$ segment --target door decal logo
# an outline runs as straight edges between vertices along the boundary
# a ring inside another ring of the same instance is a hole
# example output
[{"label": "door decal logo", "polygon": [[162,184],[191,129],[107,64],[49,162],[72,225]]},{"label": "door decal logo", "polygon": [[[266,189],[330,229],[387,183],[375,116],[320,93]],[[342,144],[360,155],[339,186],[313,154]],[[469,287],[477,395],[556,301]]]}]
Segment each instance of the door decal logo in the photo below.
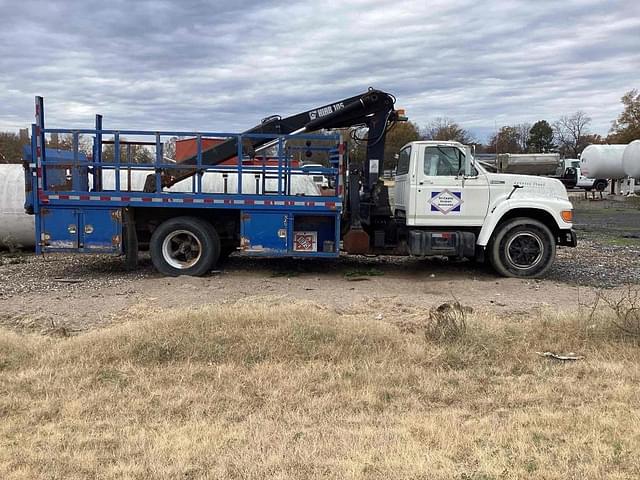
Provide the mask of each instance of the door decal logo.
[{"label": "door decal logo", "polygon": [[461,206],[464,202],[462,199],[462,191],[451,191],[447,189],[440,191],[432,191],[430,200],[429,198],[430,210],[432,212],[439,212],[445,215],[452,213],[461,213]]}]

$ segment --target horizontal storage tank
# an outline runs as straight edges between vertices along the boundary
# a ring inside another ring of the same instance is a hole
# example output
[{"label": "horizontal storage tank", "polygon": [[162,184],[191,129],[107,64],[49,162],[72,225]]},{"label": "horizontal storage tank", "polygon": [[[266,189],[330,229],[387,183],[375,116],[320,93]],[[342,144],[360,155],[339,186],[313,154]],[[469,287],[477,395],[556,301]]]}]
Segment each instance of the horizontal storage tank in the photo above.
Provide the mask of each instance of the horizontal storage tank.
[{"label": "horizontal storage tank", "polygon": [[626,177],[622,164],[622,158],[626,145],[617,145],[589,145],[583,151],[581,155],[581,172],[585,177],[597,179],[618,179]]},{"label": "horizontal storage tank", "polygon": [[34,216],[26,214],[24,209],[25,195],[25,187],[24,170],[21,164],[0,164],[0,248],[33,248],[35,244],[35,231]]},{"label": "horizontal storage tank", "polygon": [[497,161],[498,171],[504,173],[534,175],[554,175],[557,171],[560,159],[559,154],[507,154],[497,154]]},{"label": "horizontal storage tank", "polygon": [[622,163],[625,174],[630,177],[636,179],[640,179],[640,140],[634,140],[624,150]]},{"label": "horizontal storage tank", "polygon": [[[320,196],[321,192],[314,181],[312,174],[302,175],[296,174],[291,177],[291,195]],[[129,187],[129,172],[120,170],[120,190],[142,191],[147,177],[154,169],[147,170],[135,170],[131,172],[131,184]],[[214,172],[205,172],[202,177],[202,193],[224,193],[224,178],[222,173]],[[257,181],[254,173],[242,173],[242,194],[249,194],[262,193],[262,179],[260,175]],[[192,192],[194,177],[190,177],[177,183],[167,190],[171,192]],[[115,190],[115,170],[103,170],[103,190]],[[233,194],[237,193],[237,173],[229,172],[227,176],[227,189],[226,193]],[[278,188],[278,178],[267,178],[265,184],[265,191],[274,193]],[[266,175],[276,175],[272,172]]]}]

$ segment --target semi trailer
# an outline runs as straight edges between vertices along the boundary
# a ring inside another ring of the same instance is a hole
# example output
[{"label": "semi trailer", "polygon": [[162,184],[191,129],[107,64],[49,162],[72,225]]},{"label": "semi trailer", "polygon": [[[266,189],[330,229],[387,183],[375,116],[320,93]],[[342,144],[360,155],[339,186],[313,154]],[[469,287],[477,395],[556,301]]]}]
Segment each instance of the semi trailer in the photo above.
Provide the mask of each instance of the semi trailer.
[{"label": "semi trailer", "polygon": [[[396,179],[393,193],[380,177],[387,131],[394,123],[407,120],[402,110],[396,110],[393,95],[371,88],[365,93],[287,117],[271,116],[244,133],[152,131],[103,129],[101,116],[97,115],[94,129],[45,128],[43,97],[36,97],[36,119],[26,171],[26,212],[35,215],[36,252],[109,253],[123,255],[130,266],[135,267],[140,249],[148,248],[155,268],[165,275],[204,275],[232,251],[247,256],[312,258],[362,254],[432,256],[488,261],[501,276],[532,277],[542,276],[553,264],[557,246],[576,247],[576,236],[572,227],[572,207],[563,184],[555,179],[522,175],[489,173],[473,158],[470,148],[457,142],[421,141],[407,143],[399,152]],[[319,135],[311,132],[356,126],[368,128],[364,163],[351,162],[342,137],[337,133]],[[167,138],[188,137],[196,141],[196,154],[179,164],[168,161],[164,153]],[[293,189],[296,177],[322,174],[331,180],[332,195]],[[325,151],[329,166],[295,167],[292,163],[295,148]],[[46,139],[52,133],[72,135],[73,151],[62,157],[47,158]],[[142,165],[122,155],[122,145],[136,142],[154,150],[152,161]],[[203,189],[203,177],[214,174],[220,178],[216,189]],[[80,150],[79,136],[91,137],[93,148],[87,155]],[[144,186],[122,180],[137,172],[146,172]],[[211,148],[202,147],[206,138],[227,139]],[[270,149],[271,162],[259,162],[259,151]],[[107,156],[105,146],[114,146]],[[183,185],[177,192],[172,186]]]}]

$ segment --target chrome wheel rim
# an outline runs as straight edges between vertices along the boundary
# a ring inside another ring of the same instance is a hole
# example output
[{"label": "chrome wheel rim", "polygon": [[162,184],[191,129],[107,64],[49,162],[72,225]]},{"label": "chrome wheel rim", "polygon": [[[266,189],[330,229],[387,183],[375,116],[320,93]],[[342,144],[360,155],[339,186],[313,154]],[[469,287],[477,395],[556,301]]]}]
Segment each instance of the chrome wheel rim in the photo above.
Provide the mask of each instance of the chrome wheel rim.
[{"label": "chrome wheel rim", "polygon": [[538,265],[542,260],[544,253],[544,243],[538,234],[533,232],[527,231],[525,232],[520,232],[511,238],[506,246],[506,254],[510,263],[517,268],[522,269],[530,269]]},{"label": "chrome wheel rim", "polygon": [[164,240],[162,246],[162,253],[165,260],[171,267],[181,270],[189,269],[198,263],[202,255],[202,245],[198,237],[188,230],[176,230],[167,235]]}]

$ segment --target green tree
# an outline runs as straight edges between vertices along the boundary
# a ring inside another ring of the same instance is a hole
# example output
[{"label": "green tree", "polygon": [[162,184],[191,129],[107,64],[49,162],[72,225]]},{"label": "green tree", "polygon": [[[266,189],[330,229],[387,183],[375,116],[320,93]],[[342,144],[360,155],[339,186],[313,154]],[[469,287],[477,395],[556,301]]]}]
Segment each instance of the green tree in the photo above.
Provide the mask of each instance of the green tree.
[{"label": "green tree", "polygon": [[439,117],[427,125],[423,132],[423,138],[426,140],[451,141],[457,141],[466,145],[475,143],[475,140],[471,134],[457,123],[451,119],[446,117]]},{"label": "green tree", "polygon": [[627,143],[640,138],[640,94],[637,89],[633,89],[623,95],[620,102],[625,106],[617,120],[613,121],[608,140],[612,143]]},{"label": "green tree", "polygon": [[531,153],[547,153],[553,151],[556,147],[554,143],[554,134],[551,125],[545,120],[540,120],[531,127],[527,140],[527,150]]}]

